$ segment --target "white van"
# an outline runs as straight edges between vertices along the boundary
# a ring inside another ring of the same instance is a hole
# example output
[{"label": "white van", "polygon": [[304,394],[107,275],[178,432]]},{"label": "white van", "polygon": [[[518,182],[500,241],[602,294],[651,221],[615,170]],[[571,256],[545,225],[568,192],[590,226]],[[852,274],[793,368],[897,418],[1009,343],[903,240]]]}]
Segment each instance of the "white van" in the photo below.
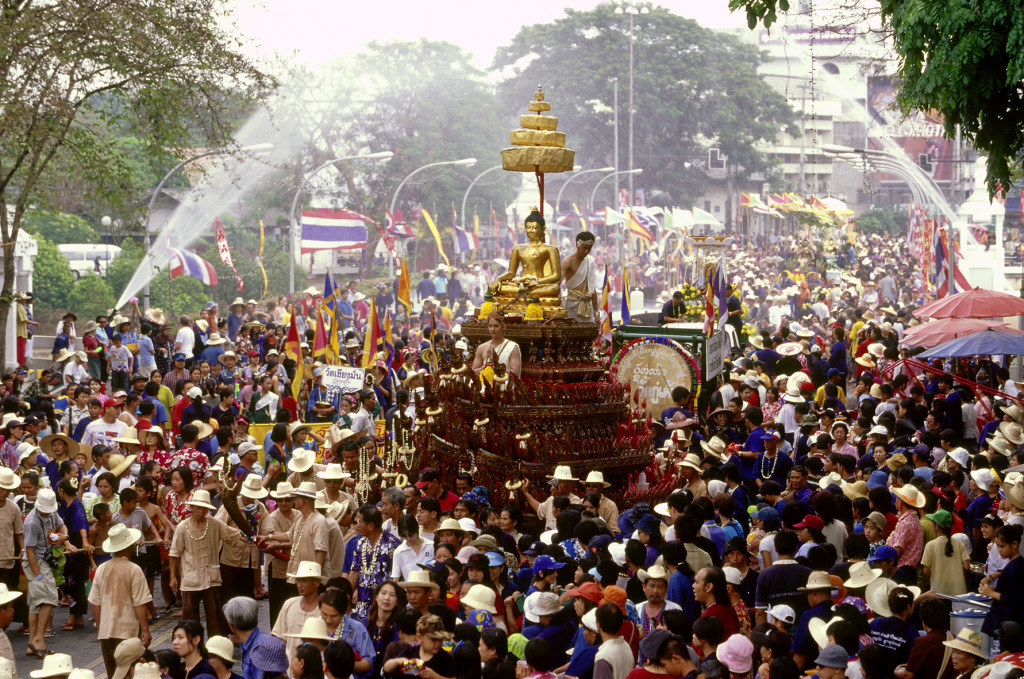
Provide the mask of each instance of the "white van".
[{"label": "white van", "polygon": [[67,259],[72,270],[77,278],[96,271],[96,259],[99,258],[100,275],[105,275],[108,263],[121,253],[121,248],[115,245],[103,244],[58,244],[58,249]]}]

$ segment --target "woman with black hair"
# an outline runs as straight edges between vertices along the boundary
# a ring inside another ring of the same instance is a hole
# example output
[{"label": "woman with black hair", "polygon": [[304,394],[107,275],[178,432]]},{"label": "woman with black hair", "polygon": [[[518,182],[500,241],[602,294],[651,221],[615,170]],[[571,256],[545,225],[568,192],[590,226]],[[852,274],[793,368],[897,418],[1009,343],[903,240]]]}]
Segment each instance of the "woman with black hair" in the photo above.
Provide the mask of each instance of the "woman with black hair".
[{"label": "woman with black hair", "polygon": [[951,533],[953,521],[950,513],[945,510],[940,510],[926,516],[935,526],[940,535],[925,545],[921,560],[924,576],[930,578],[930,590],[949,596],[957,596],[967,593],[965,574],[970,568],[970,557],[963,542],[952,540]]},{"label": "woman with black hair", "polygon": [[1024,580],[1024,559],[1020,554],[1020,546],[1024,528],[1016,524],[1004,526],[998,529],[995,536],[995,544],[1000,556],[1009,560],[999,575],[994,588],[990,580],[991,576],[986,576],[982,581],[978,592],[995,600],[986,616],[982,629],[985,634],[993,634],[999,622],[1006,620],[1015,621],[1024,620],[1024,589],[1020,585]]},{"label": "woman with black hair", "polygon": [[288,673],[289,679],[324,679],[324,665],[320,650],[313,643],[302,643],[295,651],[290,661]]},{"label": "woman with black hair", "polygon": [[183,620],[174,627],[172,634],[172,648],[182,660],[185,679],[192,679],[202,674],[211,674],[216,676],[216,672],[207,659],[208,654],[203,639],[204,629],[200,622],[193,620]]},{"label": "woman with black hair", "polygon": [[457,671],[455,679],[481,679],[482,669],[481,657],[479,651],[479,641],[475,641],[471,638],[463,640],[459,639],[462,629],[467,627],[476,632],[476,628],[472,625],[463,624],[456,626],[456,644],[452,652],[452,656]]},{"label": "woman with black hair", "polygon": [[812,510],[823,521],[822,533],[826,540],[835,547],[839,561],[845,560],[845,552],[844,545],[849,533],[846,526],[839,519],[839,510],[836,498],[832,493],[826,490],[822,490],[813,494],[810,500],[810,506]]},{"label": "woman with black hair", "polygon": [[806,558],[810,549],[816,545],[822,545],[827,542],[823,532],[824,523],[821,518],[813,514],[806,514],[802,521],[794,525],[799,540],[801,544],[796,556],[797,559]]}]

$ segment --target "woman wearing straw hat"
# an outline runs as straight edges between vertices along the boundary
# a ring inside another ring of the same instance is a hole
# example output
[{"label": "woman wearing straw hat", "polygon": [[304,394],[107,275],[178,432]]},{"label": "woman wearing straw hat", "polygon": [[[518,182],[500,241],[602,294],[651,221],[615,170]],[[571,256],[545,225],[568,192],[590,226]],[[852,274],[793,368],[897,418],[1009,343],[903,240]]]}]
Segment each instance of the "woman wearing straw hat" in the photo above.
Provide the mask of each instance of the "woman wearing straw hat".
[{"label": "woman wearing straw hat", "polygon": [[148,608],[152,598],[143,570],[129,559],[142,536],[142,531],[117,523],[110,530],[102,545],[104,551],[114,557],[100,565],[95,574],[89,596],[89,602],[93,607],[103,659],[109,676],[113,676],[117,664],[114,655],[115,650],[120,642],[126,639],[140,638],[147,647],[151,640],[148,623],[149,615]]},{"label": "woman wearing straw hat", "polygon": [[945,646],[953,650],[949,659],[953,668],[957,673],[957,679],[966,679],[971,676],[978,667],[986,662],[987,658],[986,648],[989,642],[987,635],[964,627],[954,640],[942,642]]}]

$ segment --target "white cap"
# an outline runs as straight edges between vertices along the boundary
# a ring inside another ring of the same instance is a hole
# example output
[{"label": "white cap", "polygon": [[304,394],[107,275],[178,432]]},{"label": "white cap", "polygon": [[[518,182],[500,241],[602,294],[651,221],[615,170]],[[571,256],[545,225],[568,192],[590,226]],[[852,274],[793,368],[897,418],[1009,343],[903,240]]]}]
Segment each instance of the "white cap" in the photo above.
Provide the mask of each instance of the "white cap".
[{"label": "white cap", "polygon": [[787,624],[794,624],[796,621],[794,609],[787,605],[781,604],[768,608],[768,614],[772,619],[780,621]]},{"label": "white cap", "polygon": [[723,570],[727,583],[736,586],[741,585],[743,578],[742,574],[736,567],[726,566],[721,570]]},{"label": "white cap", "polygon": [[188,398],[197,398],[202,396],[202,391],[199,387],[193,386],[187,393]]}]

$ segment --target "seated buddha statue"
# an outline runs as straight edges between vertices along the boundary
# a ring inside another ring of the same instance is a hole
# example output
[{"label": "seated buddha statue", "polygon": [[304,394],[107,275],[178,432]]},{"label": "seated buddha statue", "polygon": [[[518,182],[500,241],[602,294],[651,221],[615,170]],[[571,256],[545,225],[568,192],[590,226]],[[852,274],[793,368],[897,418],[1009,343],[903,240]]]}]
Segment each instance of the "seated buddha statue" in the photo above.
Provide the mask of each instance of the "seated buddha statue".
[{"label": "seated buddha statue", "polygon": [[562,276],[559,252],[556,247],[545,243],[545,220],[535,206],[523,223],[529,240],[528,244],[519,244],[514,247],[511,254],[508,271],[497,278],[489,287],[499,305],[506,303],[523,293],[527,298],[537,297],[543,306],[558,306],[560,302],[560,281]]}]

